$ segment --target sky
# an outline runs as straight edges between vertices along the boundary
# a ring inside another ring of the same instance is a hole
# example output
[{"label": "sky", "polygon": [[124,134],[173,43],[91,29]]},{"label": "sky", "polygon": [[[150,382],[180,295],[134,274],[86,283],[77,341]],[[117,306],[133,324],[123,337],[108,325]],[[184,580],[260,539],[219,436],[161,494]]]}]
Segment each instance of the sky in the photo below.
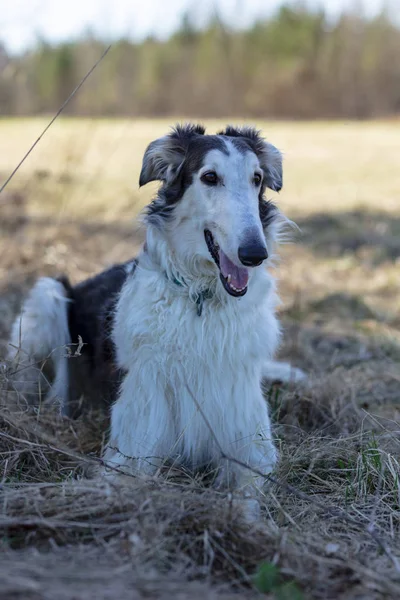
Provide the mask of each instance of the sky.
[{"label": "sky", "polygon": [[[123,36],[139,40],[151,34],[161,38],[166,38],[178,27],[186,11],[191,10],[196,23],[203,24],[217,11],[220,16],[233,26],[245,26],[251,24],[257,17],[270,15],[281,4],[283,0],[0,0],[0,40],[9,52],[18,53],[34,45],[38,38],[54,43],[79,37],[89,30],[100,37],[112,40]],[[344,7],[355,6],[357,10],[371,15],[379,11],[384,3],[392,8],[398,7],[400,13],[400,0],[308,0],[308,4],[324,7],[329,15],[333,17],[337,16]]]}]

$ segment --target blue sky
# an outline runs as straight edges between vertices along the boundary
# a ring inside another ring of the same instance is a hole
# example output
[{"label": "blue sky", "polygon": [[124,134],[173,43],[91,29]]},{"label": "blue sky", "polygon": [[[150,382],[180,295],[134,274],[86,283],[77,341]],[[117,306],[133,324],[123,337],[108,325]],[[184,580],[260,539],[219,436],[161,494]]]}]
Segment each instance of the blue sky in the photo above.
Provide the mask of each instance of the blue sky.
[{"label": "blue sky", "polygon": [[[35,44],[36,40],[40,37],[52,42],[78,37],[90,28],[97,35],[111,39],[123,36],[140,39],[151,33],[164,39],[178,26],[184,13],[189,9],[193,12],[197,23],[204,23],[216,9],[221,16],[234,26],[243,26],[250,23],[260,16],[269,14],[281,4],[283,0],[0,0],[0,39],[10,52],[19,52]],[[378,12],[384,3],[394,8],[400,4],[400,0],[308,0],[308,4],[324,6],[328,13],[334,17],[345,7],[353,6],[359,12],[363,11],[367,14]]]}]

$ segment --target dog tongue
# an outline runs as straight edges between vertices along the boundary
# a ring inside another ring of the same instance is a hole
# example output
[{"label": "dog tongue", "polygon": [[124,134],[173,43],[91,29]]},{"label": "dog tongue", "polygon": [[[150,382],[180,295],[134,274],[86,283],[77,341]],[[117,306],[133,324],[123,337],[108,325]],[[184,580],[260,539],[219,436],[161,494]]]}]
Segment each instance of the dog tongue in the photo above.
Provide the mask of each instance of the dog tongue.
[{"label": "dog tongue", "polygon": [[240,290],[246,287],[249,279],[248,269],[236,266],[226,255],[220,248],[219,250],[219,254],[220,270],[224,278],[228,278],[229,274],[231,277],[229,285],[239,290]]}]

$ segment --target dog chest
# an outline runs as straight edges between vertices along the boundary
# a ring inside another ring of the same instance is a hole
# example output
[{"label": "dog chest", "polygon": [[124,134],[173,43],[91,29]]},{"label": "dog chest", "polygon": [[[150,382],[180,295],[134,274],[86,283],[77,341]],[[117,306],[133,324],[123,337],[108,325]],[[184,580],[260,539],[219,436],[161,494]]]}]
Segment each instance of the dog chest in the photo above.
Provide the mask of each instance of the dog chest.
[{"label": "dog chest", "polygon": [[273,311],[267,302],[246,306],[234,298],[222,305],[217,299],[205,300],[201,317],[197,314],[196,305],[189,297],[166,282],[157,280],[150,282],[148,277],[140,287],[135,277],[124,286],[117,308],[113,335],[119,366],[129,369],[133,363],[152,361],[159,363],[163,370],[177,365],[185,368],[188,373],[194,370],[221,373],[229,370],[240,371],[268,358],[275,349],[278,333],[278,327]]}]

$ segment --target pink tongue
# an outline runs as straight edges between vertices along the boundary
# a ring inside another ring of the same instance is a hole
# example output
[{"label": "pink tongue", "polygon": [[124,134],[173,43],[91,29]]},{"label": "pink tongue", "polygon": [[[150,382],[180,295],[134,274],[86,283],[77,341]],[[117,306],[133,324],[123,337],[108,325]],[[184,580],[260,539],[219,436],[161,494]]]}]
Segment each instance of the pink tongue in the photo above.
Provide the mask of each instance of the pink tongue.
[{"label": "pink tongue", "polygon": [[240,290],[247,286],[249,276],[248,271],[246,268],[237,267],[226,255],[220,248],[219,250],[219,254],[220,270],[223,276],[226,278],[231,274],[230,285]]}]

